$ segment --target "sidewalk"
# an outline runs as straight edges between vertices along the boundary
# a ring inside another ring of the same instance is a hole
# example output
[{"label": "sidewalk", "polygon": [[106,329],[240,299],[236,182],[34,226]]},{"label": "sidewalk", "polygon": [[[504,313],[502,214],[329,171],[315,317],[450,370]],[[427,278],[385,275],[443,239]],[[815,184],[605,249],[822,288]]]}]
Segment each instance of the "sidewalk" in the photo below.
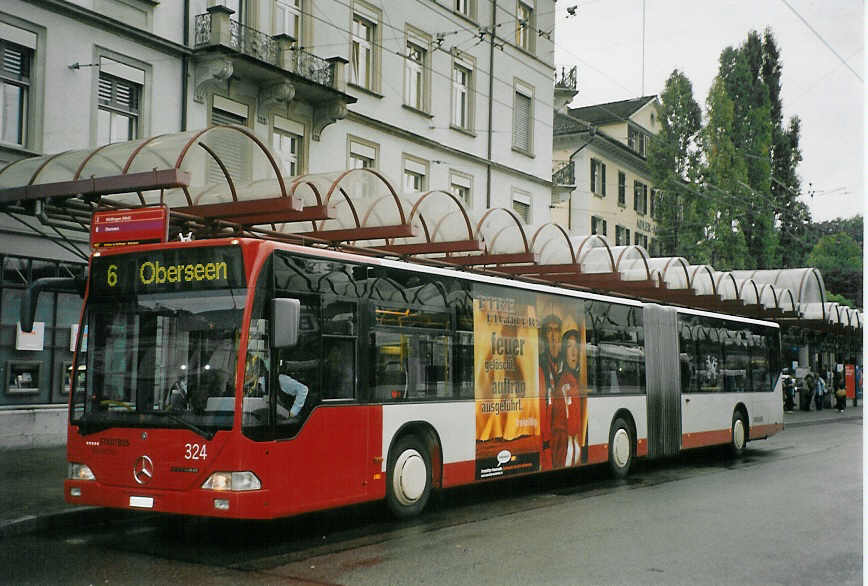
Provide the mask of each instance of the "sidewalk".
[{"label": "sidewalk", "polygon": [[[0,539],[16,535],[82,525],[90,525],[131,515],[128,511],[66,505],[63,496],[63,480],[67,471],[65,446],[50,448],[0,450]],[[832,409],[805,412],[795,411],[784,415],[785,428],[836,422],[836,421],[862,419],[862,404],[854,408],[851,401],[843,415]]]}]

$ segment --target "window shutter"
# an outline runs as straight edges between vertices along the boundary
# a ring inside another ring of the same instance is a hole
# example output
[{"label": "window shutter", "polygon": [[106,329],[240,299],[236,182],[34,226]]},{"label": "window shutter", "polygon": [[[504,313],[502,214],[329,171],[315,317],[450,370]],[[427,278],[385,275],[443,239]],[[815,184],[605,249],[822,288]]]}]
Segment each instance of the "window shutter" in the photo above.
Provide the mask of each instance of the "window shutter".
[{"label": "window shutter", "polygon": [[0,44],[0,49],[2,49],[2,73],[18,80],[23,80],[29,77],[29,55],[22,50],[7,44]]},{"label": "window shutter", "polygon": [[606,166],[605,164],[601,164],[601,192],[604,197],[606,194]]},{"label": "window shutter", "polygon": [[111,79],[105,76],[100,76],[99,80],[98,95],[99,102],[103,104],[110,105],[112,102],[112,84]]},{"label": "window shutter", "polygon": [[[231,179],[237,184],[243,173],[244,165],[244,150],[239,136],[224,131],[213,133],[209,137],[212,142],[209,146],[211,147],[226,167]],[[246,119],[231,113],[214,108],[211,115],[212,124],[225,124],[246,125]],[[222,171],[215,162],[208,165],[208,182],[220,184],[226,181]]]},{"label": "window shutter", "polygon": [[590,190],[592,194],[596,192],[595,186],[596,172],[596,160],[591,158],[590,163]]},{"label": "window shutter", "polygon": [[513,143],[515,147],[526,151],[530,150],[530,127],[531,105],[531,98],[519,92],[515,92],[515,105],[513,129]]},{"label": "window shutter", "polygon": [[137,110],[138,106],[137,92],[135,90],[129,83],[118,81],[116,84],[116,102],[119,107],[129,110]]},{"label": "window shutter", "polygon": [[99,78],[98,89],[98,100],[100,104],[112,107],[125,112],[137,114],[139,109],[139,85],[128,81],[105,74],[101,74]]}]

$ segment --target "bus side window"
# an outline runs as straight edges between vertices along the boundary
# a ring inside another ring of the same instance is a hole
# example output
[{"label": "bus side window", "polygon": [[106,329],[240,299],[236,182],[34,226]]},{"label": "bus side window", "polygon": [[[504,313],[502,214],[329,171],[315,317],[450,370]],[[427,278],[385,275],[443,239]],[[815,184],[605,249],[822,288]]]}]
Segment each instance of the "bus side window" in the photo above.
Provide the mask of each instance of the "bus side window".
[{"label": "bus side window", "polygon": [[324,349],[324,379],[322,399],[352,399],[355,394],[356,358],[355,340],[332,337],[324,337],[323,341]]},{"label": "bus side window", "polygon": [[474,339],[473,300],[468,286],[457,281],[453,281],[450,285],[459,287],[449,293],[447,301],[449,307],[454,308],[456,329],[453,346],[454,366],[454,397],[462,399],[471,399],[475,398],[474,385]]},{"label": "bus side window", "polygon": [[700,392],[722,392],[722,375],[723,363],[721,333],[719,320],[702,319],[702,327],[698,328],[697,335],[698,371],[697,369],[699,389]]},{"label": "bus side window", "polygon": [[474,388],[474,336],[473,332],[460,331],[456,333],[456,345],[454,351],[456,367],[456,386],[455,393],[458,398],[467,399],[471,399],[475,397]]},{"label": "bus side window", "polygon": [[749,389],[748,370],[750,359],[747,337],[742,330],[732,328],[725,330],[724,339],[724,385],[726,392],[744,392]]},{"label": "bus side window", "polygon": [[[354,301],[336,299],[324,299],[323,304],[323,382],[322,399],[351,399],[355,397],[357,362],[358,303]],[[338,274],[333,272],[332,277]]]},{"label": "bus side window", "polygon": [[372,335],[374,358],[374,367],[372,371],[375,399],[379,401],[426,400],[446,399],[453,398],[451,366],[451,340],[449,336],[411,331],[406,332],[388,331],[379,331]]},{"label": "bus side window", "polygon": [[371,337],[371,387],[376,401],[409,401],[453,399],[454,367],[452,350],[454,331],[453,317],[455,313],[450,305],[450,300],[464,306],[458,313],[466,323],[472,302],[464,289],[449,291],[449,280],[395,269],[386,269],[374,277],[369,289],[373,312],[373,331]]},{"label": "bus side window", "polygon": [[644,338],[642,331],[642,314],[639,308],[597,301],[588,304],[592,306],[591,314],[586,317],[587,327],[593,327],[593,337],[589,337],[589,370],[594,368],[593,378],[599,392],[608,393],[645,393]]},{"label": "bus side window", "polygon": [[285,294],[299,299],[301,304],[298,342],[294,347],[277,349],[277,372],[274,382],[275,391],[274,410],[278,437],[290,437],[295,435],[306,417],[322,397],[320,379],[321,339],[320,298],[314,295],[301,295],[289,293]]},{"label": "bus side window", "polygon": [[596,318],[592,309],[594,304],[587,302],[585,306],[586,348],[586,354],[587,386],[590,392],[602,392],[602,387],[600,377],[600,363],[598,339],[595,322]]},{"label": "bus side window", "polygon": [[698,371],[696,347],[695,343],[694,334],[695,329],[691,319],[685,316],[679,316],[679,350],[680,354],[679,358],[681,373],[681,387],[682,393],[687,393],[696,392],[697,388],[697,375]]},{"label": "bus side window", "polygon": [[751,338],[750,356],[751,376],[754,391],[759,392],[772,390],[769,373],[769,363],[768,358],[770,349],[767,348],[766,337],[761,334],[753,334]]}]

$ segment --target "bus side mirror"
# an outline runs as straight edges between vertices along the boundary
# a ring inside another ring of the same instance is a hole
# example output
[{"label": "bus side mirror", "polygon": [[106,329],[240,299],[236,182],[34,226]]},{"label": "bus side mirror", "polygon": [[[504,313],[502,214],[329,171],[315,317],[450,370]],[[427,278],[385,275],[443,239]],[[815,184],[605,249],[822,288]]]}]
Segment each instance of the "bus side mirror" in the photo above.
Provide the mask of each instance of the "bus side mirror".
[{"label": "bus side mirror", "polygon": [[300,302],[298,299],[284,298],[276,298],[273,300],[272,313],[272,344],[274,348],[279,348],[295,346],[298,340],[300,319]]}]

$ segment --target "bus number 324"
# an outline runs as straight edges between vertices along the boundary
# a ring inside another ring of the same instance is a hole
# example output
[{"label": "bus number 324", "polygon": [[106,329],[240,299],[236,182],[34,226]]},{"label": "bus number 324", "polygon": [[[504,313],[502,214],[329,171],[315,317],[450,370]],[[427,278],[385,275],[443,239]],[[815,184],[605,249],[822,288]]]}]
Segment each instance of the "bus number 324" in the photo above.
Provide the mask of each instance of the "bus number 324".
[{"label": "bus number 324", "polygon": [[206,444],[196,444],[187,443],[185,446],[185,460],[204,460],[207,459]]}]

